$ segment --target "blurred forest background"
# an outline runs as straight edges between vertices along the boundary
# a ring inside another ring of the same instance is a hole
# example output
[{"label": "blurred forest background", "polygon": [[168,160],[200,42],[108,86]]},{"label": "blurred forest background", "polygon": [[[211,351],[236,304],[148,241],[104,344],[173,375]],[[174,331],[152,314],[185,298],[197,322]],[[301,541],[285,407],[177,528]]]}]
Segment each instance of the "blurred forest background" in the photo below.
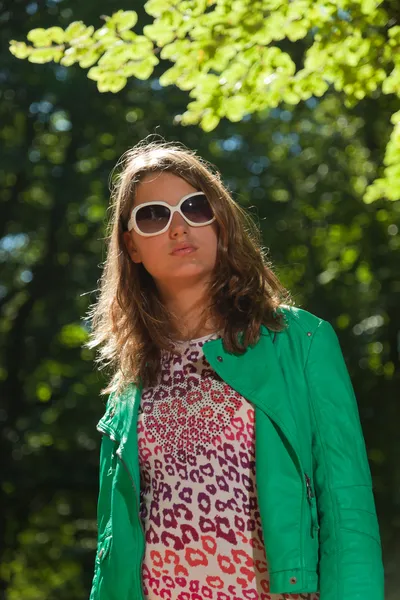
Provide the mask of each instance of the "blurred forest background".
[{"label": "blurred forest background", "polygon": [[[96,543],[96,507],[98,487],[99,435],[95,427],[105,408],[98,391],[105,383],[104,374],[95,370],[92,351],[82,348],[89,327],[83,316],[94,299],[104,254],[110,171],[122,153],[150,133],[158,133],[168,140],[179,140],[216,165],[236,200],[249,209],[259,225],[276,270],[300,306],[331,322],[338,334],[356,393],[373,476],[383,546],[388,600],[398,599],[400,586],[400,405],[399,401],[400,307],[400,202],[380,200],[368,205],[361,200],[364,188],[377,174],[391,130],[390,115],[400,107],[394,97],[377,94],[350,110],[345,108],[340,94],[333,91],[295,106],[284,106],[231,123],[224,118],[210,134],[195,126],[182,127],[174,117],[186,110],[188,94],[172,86],[162,89],[157,78],[166,67],[160,64],[147,82],[132,78],[122,92],[101,94],[82,69],[51,64],[35,65],[17,59],[6,50],[10,39],[24,39],[32,27],[66,26],[72,21],[97,22],[99,15],[133,7],[127,0],[99,0],[95,2],[4,0],[0,2],[2,53],[0,59],[0,203],[1,408],[0,598],[10,600],[83,600],[89,596]],[[142,26],[152,21],[140,6],[136,6]]]}]

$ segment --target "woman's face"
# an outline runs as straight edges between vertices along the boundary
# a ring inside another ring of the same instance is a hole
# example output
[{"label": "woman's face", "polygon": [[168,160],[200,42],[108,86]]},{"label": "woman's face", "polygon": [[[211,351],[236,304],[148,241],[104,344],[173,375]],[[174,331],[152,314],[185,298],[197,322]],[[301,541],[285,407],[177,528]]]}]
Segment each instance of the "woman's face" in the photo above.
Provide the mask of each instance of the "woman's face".
[{"label": "woman's face", "polygon": [[[132,261],[136,263],[142,263],[146,269],[152,276],[161,292],[165,291],[168,295],[173,294],[185,287],[193,285],[201,281],[208,282],[215,265],[217,253],[217,225],[216,221],[208,225],[197,227],[190,226],[179,213],[175,213],[168,230],[161,234],[149,237],[142,236],[133,229],[129,232],[124,232],[124,240]],[[133,208],[141,204],[145,204],[153,201],[162,200],[173,206],[177,205],[182,197],[190,193],[199,191],[185,180],[170,172],[159,172],[146,175],[138,185]],[[195,246],[196,250],[188,254],[171,254],[176,244],[186,242]]]}]

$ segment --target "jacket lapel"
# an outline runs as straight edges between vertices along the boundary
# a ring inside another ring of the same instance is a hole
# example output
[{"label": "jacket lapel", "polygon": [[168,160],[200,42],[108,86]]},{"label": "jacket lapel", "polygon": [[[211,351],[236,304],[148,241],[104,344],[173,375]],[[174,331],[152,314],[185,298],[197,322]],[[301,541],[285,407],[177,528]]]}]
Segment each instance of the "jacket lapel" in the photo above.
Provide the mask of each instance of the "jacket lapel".
[{"label": "jacket lapel", "polygon": [[230,354],[223,349],[222,339],[210,340],[204,344],[203,351],[209,363],[222,379],[234,389],[264,412],[280,429],[287,439],[297,456],[300,468],[301,468],[301,461],[294,418],[291,409],[291,404],[288,396],[289,392],[280,366],[271,333],[266,327],[262,325],[260,339],[253,347],[249,346],[242,355]]}]

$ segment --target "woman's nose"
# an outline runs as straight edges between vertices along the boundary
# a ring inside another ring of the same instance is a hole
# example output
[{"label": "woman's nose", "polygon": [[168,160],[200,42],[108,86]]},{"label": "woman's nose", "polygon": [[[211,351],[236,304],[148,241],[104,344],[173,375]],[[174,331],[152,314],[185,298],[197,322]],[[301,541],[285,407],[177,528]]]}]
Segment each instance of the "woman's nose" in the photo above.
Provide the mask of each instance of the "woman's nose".
[{"label": "woman's nose", "polygon": [[170,226],[170,233],[172,233],[175,231],[182,230],[186,230],[188,227],[188,225],[183,217],[179,213],[175,213],[173,216]]}]

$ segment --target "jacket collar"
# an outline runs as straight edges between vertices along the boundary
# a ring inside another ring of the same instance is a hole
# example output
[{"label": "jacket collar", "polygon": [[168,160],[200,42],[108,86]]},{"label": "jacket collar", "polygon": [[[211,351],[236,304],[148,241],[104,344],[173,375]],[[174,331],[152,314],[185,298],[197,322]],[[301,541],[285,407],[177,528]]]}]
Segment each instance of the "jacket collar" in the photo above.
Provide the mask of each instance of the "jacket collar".
[{"label": "jacket collar", "polygon": [[[253,346],[248,346],[242,355],[230,354],[224,350],[221,338],[207,341],[203,346],[204,355],[211,366],[223,380],[271,418],[286,437],[298,457],[300,456],[296,432],[296,428],[289,397],[289,392],[274,344],[273,333],[262,324],[258,342]],[[131,384],[118,399],[111,396],[104,415],[97,425],[97,429],[104,433],[117,442],[124,444],[132,427],[136,427],[137,410],[141,395],[142,387]]]}]

